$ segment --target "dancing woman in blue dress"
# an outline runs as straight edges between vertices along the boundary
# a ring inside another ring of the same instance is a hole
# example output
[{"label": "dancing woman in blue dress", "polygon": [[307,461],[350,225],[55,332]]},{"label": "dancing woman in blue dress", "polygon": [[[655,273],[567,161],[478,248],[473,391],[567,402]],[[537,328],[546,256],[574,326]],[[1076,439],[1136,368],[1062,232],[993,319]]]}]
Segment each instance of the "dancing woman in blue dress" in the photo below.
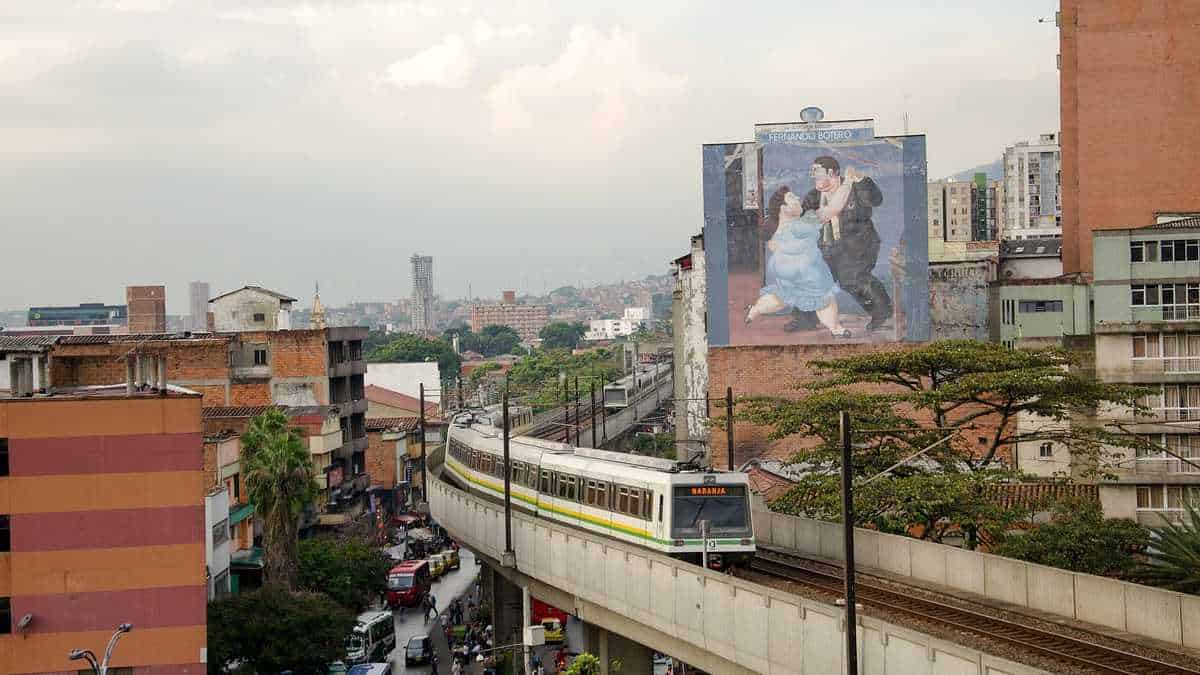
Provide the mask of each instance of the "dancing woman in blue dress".
[{"label": "dancing woman in blue dress", "polygon": [[850,333],[840,322],[836,297],[838,287],[819,247],[823,223],[817,213],[804,211],[801,199],[785,185],[775,192],[768,205],[768,217],[779,224],[767,245],[769,253],[766,272],[766,285],[760,291],[760,298],[747,308],[745,323],[750,324],[761,314],[774,314],[789,308],[815,312],[820,323],[836,337],[850,337]]}]

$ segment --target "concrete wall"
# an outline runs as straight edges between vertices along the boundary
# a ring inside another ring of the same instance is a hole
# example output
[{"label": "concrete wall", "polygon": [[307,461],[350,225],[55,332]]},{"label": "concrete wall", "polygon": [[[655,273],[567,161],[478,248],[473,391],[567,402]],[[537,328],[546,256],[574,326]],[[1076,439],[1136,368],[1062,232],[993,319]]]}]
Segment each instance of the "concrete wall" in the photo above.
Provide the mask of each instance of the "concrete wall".
[{"label": "concrete wall", "polygon": [[[209,302],[209,308],[213,315],[214,329],[219,332],[250,331],[272,331],[280,329],[279,320],[281,301],[277,296],[250,288],[244,288]],[[255,320],[255,315],[262,315],[262,320]]]},{"label": "concrete wall", "polygon": [[693,237],[691,251],[692,269],[679,271],[676,292],[678,302],[674,316],[674,329],[675,415],[676,437],[677,441],[692,441],[681,444],[685,449],[695,451],[703,450],[705,446],[694,441],[705,442],[709,435],[705,398],[708,389],[705,256],[701,238]]},{"label": "concrete wall", "polygon": [[[864,529],[855,529],[856,562],[863,567],[876,568],[895,575],[910,577],[997,601],[1051,613],[1190,648],[1200,648],[1200,597],[1084,574]],[[757,543],[793,549],[805,555],[842,560],[842,525],[763,511],[754,511]]]},{"label": "concrete wall", "polygon": [[[517,513],[511,522],[517,569],[504,572],[524,577],[532,588],[542,585],[558,590],[544,596],[585,621],[712,672],[725,674],[806,675],[837,673],[842,670],[843,629],[840,609],[714,572],[667,557]],[[1040,672],[865,616],[859,628],[861,673],[952,674],[1026,674]],[[430,505],[433,516],[458,541],[490,560],[499,560],[504,543],[503,508],[462,492],[439,480],[431,486]]]}]

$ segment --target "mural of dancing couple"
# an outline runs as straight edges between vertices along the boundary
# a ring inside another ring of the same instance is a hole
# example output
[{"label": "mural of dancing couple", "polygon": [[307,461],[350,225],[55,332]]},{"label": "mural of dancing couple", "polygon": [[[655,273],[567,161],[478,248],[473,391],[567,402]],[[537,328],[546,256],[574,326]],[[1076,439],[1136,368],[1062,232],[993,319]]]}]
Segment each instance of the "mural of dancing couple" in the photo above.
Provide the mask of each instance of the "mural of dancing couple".
[{"label": "mural of dancing couple", "polygon": [[711,344],[811,344],[835,342],[921,341],[929,338],[924,136],[875,137],[870,121],[757,126],[755,143],[705,145],[705,244]]}]

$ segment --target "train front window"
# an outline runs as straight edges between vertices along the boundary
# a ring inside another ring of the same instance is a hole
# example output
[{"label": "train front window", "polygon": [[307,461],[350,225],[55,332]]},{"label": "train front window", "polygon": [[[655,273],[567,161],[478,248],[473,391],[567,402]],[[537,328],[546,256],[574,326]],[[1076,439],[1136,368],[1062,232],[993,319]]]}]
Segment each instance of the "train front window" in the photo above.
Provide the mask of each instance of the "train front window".
[{"label": "train front window", "polygon": [[713,533],[728,534],[743,533],[748,530],[748,507],[745,486],[713,485],[675,486],[672,510],[672,532],[676,538],[693,538],[699,536],[699,522],[707,520]]}]

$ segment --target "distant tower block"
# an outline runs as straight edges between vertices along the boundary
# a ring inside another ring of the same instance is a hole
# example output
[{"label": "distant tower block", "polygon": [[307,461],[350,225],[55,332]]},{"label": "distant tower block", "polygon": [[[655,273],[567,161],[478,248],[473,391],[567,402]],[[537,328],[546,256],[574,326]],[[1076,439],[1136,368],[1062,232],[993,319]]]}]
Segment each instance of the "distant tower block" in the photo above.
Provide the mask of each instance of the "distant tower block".
[{"label": "distant tower block", "polygon": [[410,259],[412,267],[412,323],[413,331],[419,333],[426,333],[432,331],[434,327],[432,270],[433,260],[432,256],[424,256],[415,253]]},{"label": "distant tower block", "polygon": [[189,285],[189,319],[188,328],[193,331],[203,331],[207,330],[208,301],[210,297],[210,286],[208,282],[200,281],[191,281]]}]

